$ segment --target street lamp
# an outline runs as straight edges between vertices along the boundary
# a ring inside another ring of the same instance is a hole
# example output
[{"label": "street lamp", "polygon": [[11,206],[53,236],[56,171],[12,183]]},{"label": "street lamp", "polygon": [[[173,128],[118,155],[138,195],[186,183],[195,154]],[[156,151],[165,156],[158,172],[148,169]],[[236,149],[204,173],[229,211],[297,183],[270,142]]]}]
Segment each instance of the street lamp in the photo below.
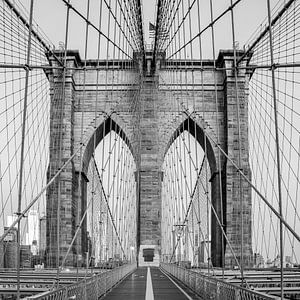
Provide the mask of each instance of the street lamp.
[{"label": "street lamp", "polygon": [[133,256],[135,248],[136,247],[132,246],[130,248],[130,262],[134,261],[133,260]]},{"label": "street lamp", "polygon": [[174,256],[176,251],[176,247],[178,246],[179,262],[181,259],[181,245],[180,241],[181,237],[183,234],[184,227],[187,225],[183,224],[174,224],[173,227],[175,227],[173,231],[177,237],[175,244],[174,242],[174,247],[173,251],[174,255],[172,256]]}]

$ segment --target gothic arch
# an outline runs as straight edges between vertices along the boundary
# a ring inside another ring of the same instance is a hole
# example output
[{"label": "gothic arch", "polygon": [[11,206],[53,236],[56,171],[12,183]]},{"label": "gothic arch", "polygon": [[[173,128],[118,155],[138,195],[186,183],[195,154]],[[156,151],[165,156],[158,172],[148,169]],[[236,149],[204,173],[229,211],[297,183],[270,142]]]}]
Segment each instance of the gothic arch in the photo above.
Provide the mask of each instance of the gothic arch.
[{"label": "gothic arch", "polygon": [[203,128],[198,125],[193,119],[189,118],[187,118],[180,124],[178,128],[172,135],[167,145],[164,155],[164,157],[169,148],[176,139],[182,133],[188,129],[188,131],[196,140],[201,146],[204,151],[205,148],[205,142],[206,144],[207,156],[209,163],[211,174],[213,174],[218,170],[216,158],[213,147],[209,139],[205,134]]},{"label": "gothic arch", "polygon": [[105,137],[108,134],[112,131],[115,131],[123,140],[130,150],[134,158],[134,155],[133,148],[127,136],[124,131],[112,118],[108,117],[99,125],[90,137],[85,147],[83,155],[83,161],[82,172],[87,173],[88,168],[90,160],[94,152],[94,151],[98,145]]},{"label": "gothic arch", "polygon": [[[203,128],[199,126],[197,122],[190,118],[187,118],[182,122],[172,135],[169,141],[165,150],[164,155],[165,156],[168,150],[173,143],[180,134],[187,131],[192,135],[204,150],[206,145],[206,152],[209,165],[211,173],[211,178],[209,179],[211,186],[211,202],[214,209],[220,221],[221,219],[222,213],[221,209],[223,208],[223,220],[225,217],[226,213],[225,209],[226,205],[226,197],[224,191],[226,184],[226,182],[222,179],[220,188],[220,174],[218,170],[221,169],[216,158],[217,153],[215,153],[213,146],[209,139],[205,134]],[[217,266],[218,267],[222,266],[225,253],[225,245],[222,237],[222,232],[216,217],[212,211],[211,216],[211,257],[213,266]]]}]

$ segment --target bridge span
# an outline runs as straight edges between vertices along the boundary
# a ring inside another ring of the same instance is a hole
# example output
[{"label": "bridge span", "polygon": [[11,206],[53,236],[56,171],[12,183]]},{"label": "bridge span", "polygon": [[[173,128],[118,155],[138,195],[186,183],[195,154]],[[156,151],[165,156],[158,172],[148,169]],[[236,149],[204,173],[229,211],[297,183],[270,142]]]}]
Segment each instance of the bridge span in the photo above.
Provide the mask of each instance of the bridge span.
[{"label": "bridge span", "polygon": [[[120,299],[120,297],[131,299],[221,299],[279,299],[281,291],[280,280],[280,273],[276,270],[246,270],[244,279],[240,276],[240,271],[228,270],[224,272],[220,269],[211,270],[203,269],[189,269],[173,265],[163,264],[159,267],[149,263],[137,269],[135,265],[119,267],[114,269],[93,269],[85,270],[67,269],[62,272],[58,283],[56,272],[48,270],[38,271],[22,271],[20,283],[21,298],[41,300],[54,299]],[[300,294],[300,271],[293,269],[285,269],[285,299],[298,299]],[[17,275],[15,271],[5,272],[0,272],[0,294],[3,299],[12,299],[17,291]]]},{"label": "bridge span", "polygon": [[298,0],[0,0],[0,300],[38,299],[43,300],[78,299],[204,299],[231,300],[300,299],[300,4]]}]

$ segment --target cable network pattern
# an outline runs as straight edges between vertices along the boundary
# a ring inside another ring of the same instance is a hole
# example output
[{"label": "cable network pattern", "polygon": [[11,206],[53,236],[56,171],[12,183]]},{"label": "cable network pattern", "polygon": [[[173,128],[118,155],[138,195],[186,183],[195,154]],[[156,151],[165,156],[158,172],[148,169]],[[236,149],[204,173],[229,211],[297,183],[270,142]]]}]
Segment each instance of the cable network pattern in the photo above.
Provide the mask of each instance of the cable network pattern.
[{"label": "cable network pattern", "polygon": [[[75,19],[85,29],[84,39],[80,49],[83,62],[78,79],[83,85],[83,95],[88,94],[85,84],[89,68],[88,59],[93,59],[97,68],[97,84],[104,70],[104,81],[114,80],[116,74],[112,66],[119,64],[122,69],[133,74],[125,79],[125,72],[121,73],[126,87],[122,94],[130,96],[130,102],[127,106],[128,113],[138,114],[138,93],[139,71],[133,61],[136,53],[143,53],[143,38],[141,8],[140,1],[86,1],[84,5],[73,5],[72,1],[61,1],[61,5],[65,10],[65,40],[58,49],[49,43],[34,21],[34,0],[29,10],[9,0],[1,2],[0,50],[0,88],[1,92],[0,111],[1,120],[0,137],[2,142],[0,151],[1,159],[0,167],[1,185],[1,241],[5,240],[9,232],[16,230],[19,240],[15,242],[16,247],[22,245],[32,246],[32,242],[37,241],[39,256],[45,266],[56,266],[58,283],[61,269],[68,263],[68,254],[76,251],[81,243],[86,244],[88,256],[84,262],[82,257],[76,257],[78,265],[95,266],[102,268],[113,267],[136,259],[136,225],[132,220],[136,218],[136,159],[122,135],[110,121],[98,148],[95,141],[90,141],[95,156],[90,161],[87,174],[90,179],[87,189],[87,201],[84,205],[82,213],[77,216],[77,229],[71,232],[72,241],[64,254],[60,253],[64,237],[59,235],[61,213],[69,214],[69,208],[60,206],[62,192],[65,187],[60,181],[62,175],[76,158],[82,164],[83,147],[90,139],[89,128],[97,128],[99,119],[104,122],[123,108],[120,97],[113,99],[110,111],[104,111],[96,98],[96,107],[88,123],[81,122],[79,143],[73,145],[73,151],[69,157],[64,156],[62,142],[66,127],[62,127],[66,116],[62,110],[67,95],[64,86],[50,85],[49,80],[57,79],[65,84],[67,75],[72,71],[67,62],[67,48],[73,43],[74,35],[71,26]],[[56,248],[46,249],[46,221],[47,223],[47,237],[52,239],[54,232],[58,243]],[[59,187],[55,203],[46,202],[46,194]],[[88,231],[87,241],[79,241],[78,237],[82,231]],[[104,93],[109,96],[111,93],[106,84]],[[17,259],[11,267],[20,268]],[[55,163],[49,165],[49,156]],[[81,119],[88,118],[82,112]],[[61,120],[56,125],[53,120]],[[50,132],[55,127],[57,133]],[[82,186],[79,178],[78,187]],[[78,107],[83,104],[79,100]],[[5,246],[4,253],[9,250]]]},{"label": "cable network pattern", "polygon": [[[46,183],[46,172],[48,163],[49,147],[48,139],[49,131],[49,85],[46,75],[41,66],[48,64],[45,54],[46,49],[34,33],[31,38],[30,53],[28,58],[28,26],[24,25],[24,19],[9,6],[9,2],[1,1],[1,27],[0,31],[1,43],[0,63],[1,67],[1,87],[0,116],[3,121],[0,125],[1,151],[1,171],[1,225],[2,235],[4,227],[10,225],[18,210],[18,191],[20,191],[23,197],[21,208],[25,209]],[[45,213],[45,194],[43,194],[40,201],[31,209]],[[20,180],[20,167],[22,144],[23,142],[23,162],[24,166],[22,187],[19,186]],[[25,131],[22,137],[24,105],[24,97],[27,97]],[[22,238],[25,243],[25,234],[28,230],[26,224],[22,228],[23,233]],[[33,65],[39,66],[39,68],[30,70],[29,62]],[[38,238],[36,231],[34,239]],[[34,24],[33,31],[37,30]],[[9,216],[13,218],[5,219]]]},{"label": "cable network pattern", "polygon": [[[241,275],[238,284],[249,288],[244,271],[249,265],[260,267],[262,256],[266,263],[280,267],[281,293],[283,297],[283,262],[299,264],[300,242],[299,190],[300,156],[300,97],[299,93],[300,73],[300,5],[298,0],[280,1],[273,7],[266,1],[266,19],[244,49],[239,49],[239,8],[248,3],[242,0],[229,0],[221,3],[211,0],[158,0],[152,67],[161,59],[163,71],[158,76],[158,90],[168,87],[165,102],[172,103],[171,119],[166,130],[158,128],[161,139],[158,150],[164,154],[161,164],[162,177],[161,236],[161,260],[174,266],[195,267],[194,271],[224,277],[224,256],[232,255],[231,266],[237,268]],[[158,114],[157,107],[140,107],[141,87],[155,85],[151,80],[143,82],[143,65],[145,58],[142,7],[140,0],[88,0],[84,1],[60,0],[63,9],[64,41],[58,49],[51,44],[34,20],[34,0],[27,10],[18,1],[1,0],[0,7],[0,225],[1,257],[11,251],[16,254],[6,267],[16,268],[20,284],[20,254],[33,245],[38,244],[39,259],[48,267],[55,267],[57,287],[61,284],[62,271],[75,258],[77,267],[85,267],[85,279],[89,267],[106,269],[136,261],[138,248],[138,200],[137,189],[140,164],[139,149],[142,138],[139,129],[142,114]],[[236,102],[237,136],[234,143],[239,152],[248,142],[251,172],[244,171],[241,151],[234,157],[221,146],[220,133],[224,128],[221,118],[220,83],[223,79],[221,71],[230,74],[234,87],[234,98]],[[222,169],[223,165],[230,165],[239,179],[239,213],[235,212],[241,239],[240,247],[232,247],[224,212],[222,190],[226,185],[226,177]],[[221,233],[222,270],[218,269],[212,260],[213,231]],[[69,124],[75,121],[66,113],[70,98],[78,121],[74,129],[78,139],[72,139],[71,145],[65,143],[65,136],[71,132]],[[218,63],[217,51],[222,48],[232,49],[232,65],[221,67]],[[251,186],[252,208],[251,225],[244,222],[246,197],[243,192]],[[251,235],[253,250],[253,261],[244,261],[244,240]],[[246,107],[247,111],[249,142],[242,135],[241,112]],[[246,77],[247,104],[241,101],[239,74]],[[220,195],[218,206],[212,203],[213,194],[210,183],[215,177]],[[130,127],[136,145],[131,145],[117,121]],[[208,141],[212,146],[219,169],[212,170],[209,161]],[[86,200],[63,205],[67,193]],[[62,228],[63,217],[70,214],[74,217],[73,223]],[[209,87],[210,103],[204,102],[207,77],[212,83]],[[69,87],[75,84],[82,93],[75,100]],[[66,177],[73,172],[77,177],[76,182],[68,183]],[[75,23],[83,34],[78,43],[78,32],[73,27]],[[92,109],[88,107],[91,94],[95,99]],[[126,124],[128,116],[134,116],[135,123]],[[177,128],[168,145],[168,133]],[[71,65],[71,55],[76,58],[78,65]],[[91,159],[86,162],[85,151],[89,152]],[[197,136],[197,126],[201,127],[201,137]],[[46,237],[50,243],[52,248],[46,247]],[[73,47],[80,48],[79,52],[69,50]],[[84,256],[79,255],[85,245]],[[251,233],[244,231],[250,225]],[[214,129],[207,120],[216,125]],[[195,99],[195,89],[199,99]],[[202,148],[198,140],[203,140]]]},{"label": "cable network pattern", "polygon": [[[215,63],[217,50],[223,47],[220,43],[220,35],[229,36],[229,47],[234,49],[235,56],[239,50],[244,53],[240,59],[234,58],[233,66],[228,68],[227,72],[250,72],[248,106],[248,119],[250,154],[251,177],[238,167],[242,161],[234,161],[219,145],[218,136],[212,137],[208,132],[204,133],[214,145],[219,148],[219,157],[225,155],[228,161],[240,174],[241,181],[249,184],[251,179],[253,212],[252,220],[253,232],[252,240],[256,267],[261,265],[260,257],[264,257],[267,264],[279,266],[281,253],[288,263],[299,263],[299,217],[297,200],[299,187],[299,132],[298,128],[300,111],[298,90],[299,80],[299,1],[279,1],[272,10],[267,1],[265,5],[268,16],[247,46],[240,50],[236,38],[239,29],[235,20],[239,18],[237,8],[243,6],[244,1],[228,1],[227,5],[216,7],[213,1],[159,1],[158,0],[155,43],[154,49],[157,59],[161,53],[165,53],[166,60],[164,64],[169,76],[173,76],[174,82],[189,90],[194,83],[201,84],[201,78],[187,74],[199,58],[203,72],[210,70],[215,71],[223,70]],[[176,164],[182,167],[172,172],[173,179],[166,170],[168,184],[164,187],[174,199],[174,204],[163,204],[163,215],[167,217],[162,226],[168,233],[168,239],[163,243],[168,260],[179,261],[194,260],[199,255],[197,247],[190,247],[200,239],[206,245],[206,236],[200,237],[183,222],[183,216],[176,213],[177,197],[183,199],[183,203],[188,203],[191,195],[180,191],[185,185],[180,182],[181,173],[195,172],[193,167],[186,170],[184,166],[185,160],[181,154],[174,152],[173,148],[184,149],[186,141],[177,146],[177,139],[171,148]],[[204,120],[210,110],[210,106],[197,108],[188,101],[183,99],[179,102],[176,91],[171,92],[179,116],[184,114],[197,121],[199,113]],[[175,257],[169,254],[177,247],[170,247],[178,237],[178,247],[185,245],[184,249],[176,249]],[[164,164],[172,168],[173,164],[169,162],[170,153],[166,153]],[[187,205],[183,205],[181,214],[190,212],[190,220],[193,216]],[[163,72],[160,77],[162,86],[167,82]],[[242,62],[247,55],[252,56],[247,65]],[[207,251],[206,267],[210,266],[210,255]],[[214,214],[211,204],[207,200],[207,209]],[[214,100],[217,106],[218,92],[216,87]],[[187,181],[196,175],[182,175]],[[213,67],[207,63],[207,59],[213,59]],[[207,193],[205,189],[201,191],[204,200]],[[187,146],[187,153],[193,153],[192,149]],[[280,236],[280,223],[282,227],[282,240]],[[236,258],[240,257],[241,253],[235,252]],[[176,255],[183,255],[184,258],[178,259]],[[202,209],[204,221],[206,210]],[[173,222],[170,214],[176,216]],[[193,249],[193,255],[186,254]],[[227,240],[225,229],[222,233]],[[215,85],[217,88],[217,80],[215,76]],[[274,100],[277,105],[274,111]],[[238,86],[237,75],[235,80]],[[240,97],[237,92],[236,99]],[[243,278],[243,265],[241,270]],[[206,149],[203,149],[206,157]],[[281,188],[279,192],[279,181]],[[186,242],[190,238],[190,243]]]},{"label": "cable network pattern", "polygon": [[[283,217],[297,233],[300,229],[300,222],[298,209],[299,171],[299,125],[300,120],[299,89],[299,64],[300,58],[299,45],[299,15],[300,7],[299,2],[295,1],[288,7],[272,27],[273,38],[272,43],[272,50],[275,67],[274,85],[272,81],[269,34],[262,37],[255,45],[252,50],[253,54],[249,64],[257,66],[251,77],[249,93],[249,119],[251,162],[254,184],[277,210],[280,204],[278,189],[278,179],[277,170],[278,162],[276,158],[276,140],[273,97],[275,93],[277,105],[280,163],[280,169],[282,213]],[[254,226],[255,251],[264,255],[267,259],[271,259],[280,253],[279,234],[279,221],[254,193],[253,203],[254,207]],[[299,264],[299,245],[294,236],[288,231],[284,229],[284,253]],[[267,224],[264,219],[270,220]]]}]

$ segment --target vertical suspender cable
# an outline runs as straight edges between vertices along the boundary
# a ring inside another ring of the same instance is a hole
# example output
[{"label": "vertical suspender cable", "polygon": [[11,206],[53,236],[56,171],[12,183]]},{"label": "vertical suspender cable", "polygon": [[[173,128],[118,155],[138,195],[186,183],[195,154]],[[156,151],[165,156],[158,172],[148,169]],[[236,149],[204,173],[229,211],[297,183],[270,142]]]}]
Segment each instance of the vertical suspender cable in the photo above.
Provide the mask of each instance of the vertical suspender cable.
[{"label": "vertical suspender cable", "polygon": [[[238,91],[238,81],[237,74],[238,70],[237,65],[237,60],[236,49],[234,16],[232,6],[234,1],[230,0],[231,8],[231,18],[232,36],[232,40],[234,59],[233,63],[234,63],[235,89],[235,98],[237,110],[236,116],[237,120],[238,140],[239,149],[238,154],[238,167],[242,170],[241,159],[241,151],[242,147],[241,140],[241,136],[240,113],[240,101]],[[241,244],[240,257],[241,255],[240,262],[241,268],[242,282],[244,279],[243,275],[244,265],[244,215],[244,209],[243,204],[244,206],[243,185],[243,180],[241,175],[239,172],[239,195],[240,199],[241,229]]]},{"label": "vertical suspender cable", "polygon": [[[206,110],[204,98],[204,90],[203,61],[202,48],[202,44],[201,33],[198,38],[199,44],[200,55],[201,77],[201,96],[202,100],[201,103],[202,108],[204,125],[203,129],[204,141],[204,166],[206,175],[205,182],[206,192],[205,190],[206,200],[206,212],[207,216],[206,225],[207,229],[206,231],[207,239],[209,240],[210,233],[209,206],[209,201],[208,196],[209,198],[208,189],[208,166],[207,161],[208,163],[207,147],[206,124],[205,122],[206,118]],[[201,13],[200,0],[197,0],[198,23],[198,31],[201,32]],[[208,244],[208,247],[206,247],[210,252],[208,250],[207,252],[208,261],[207,265],[208,269],[208,274],[210,273],[211,261],[211,251]],[[202,233],[201,224],[201,223],[199,223],[199,229]],[[204,241],[205,245],[207,244],[204,236]],[[196,129],[195,127],[195,131],[196,133]]]},{"label": "vertical suspender cable", "polygon": [[[70,7],[71,6],[67,5],[67,9],[65,29],[65,42],[63,70],[62,88],[61,109],[59,113],[60,113],[60,121],[59,144],[59,156],[58,160],[60,164],[61,163],[62,151],[62,135],[63,129],[62,125],[63,121],[63,107],[65,99],[65,87],[66,79],[67,57],[67,49],[68,43],[69,27]],[[57,237],[57,253],[56,262],[57,272],[56,276],[57,286],[59,286],[59,281],[60,271],[59,267],[60,259],[60,217],[61,195],[61,189],[60,174],[57,179],[58,185],[58,190],[57,217],[57,227],[56,231]],[[68,3],[70,3],[70,0],[68,0]]]},{"label": "vertical suspender cable", "polygon": [[[184,148],[186,138],[185,129],[188,133],[188,138],[189,136],[189,123],[188,121],[187,128],[183,129],[183,131],[181,135],[182,137],[183,143],[180,144],[180,151],[182,148],[183,152],[183,154],[184,166],[182,163],[182,172],[185,179],[185,184],[184,182],[185,188],[184,194],[185,200],[185,209],[187,212],[188,206],[188,182],[186,181],[187,175],[186,151]],[[184,82],[186,86],[186,96],[185,94],[186,102],[186,106],[188,110],[188,103],[189,101],[188,96],[187,75],[187,50],[185,46],[184,51],[184,70],[185,80]],[[185,244],[185,255],[184,260],[187,260],[186,253],[188,253],[188,234],[189,236],[188,223],[185,228],[185,236],[183,241]],[[185,20],[182,21],[183,33],[183,41],[185,45],[185,34],[186,36],[185,27]],[[184,18],[184,1],[182,1],[182,18]],[[183,216],[183,218],[183,223],[185,220]],[[189,161],[191,162],[191,158]],[[183,213],[186,214],[186,212]]]},{"label": "vertical suspender cable", "polygon": [[[31,0],[30,9],[28,36],[27,53],[26,63],[27,65],[25,76],[24,104],[23,106],[22,135],[21,147],[20,166],[19,178],[18,201],[18,209],[17,213],[19,218],[21,213],[22,199],[23,172],[24,166],[24,158],[25,138],[25,134],[27,114],[28,91],[29,83],[29,74],[30,70],[28,66],[30,65],[31,40],[32,35],[32,31],[33,11],[34,0]],[[17,299],[20,300],[20,263],[21,259],[20,254],[21,232],[21,220],[19,220],[17,230]]]},{"label": "vertical suspender cable", "polygon": [[[191,71],[192,97],[192,112],[189,113],[194,113],[195,109],[195,102],[194,79],[194,75],[193,54],[193,46],[191,42],[190,47]],[[189,157],[190,181],[190,188],[192,189],[193,182],[192,177],[192,158],[191,153],[192,155],[191,146],[191,134],[190,121],[188,124],[188,133],[189,131],[188,140],[188,145]],[[192,250],[193,256],[193,262],[195,265],[195,260],[196,256],[195,251],[196,247],[195,246],[195,239],[194,214],[194,210],[192,209],[191,214],[192,212],[192,244],[193,252]],[[198,165],[197,146],[197,142],[195,138],[195,140],[194,149],[196,157],[195,158],[195,171],[198,176]],[[189,28],[189,37],[191,40],[192,34],[192,29],[191,12],[188,12],[189,16],[188,20]],[[188,0],[188,6],[190,9],[191,5],[190,0]],[[195,204],[193,202],[193,208],[194,208]],[[193,201],[192,197],[190,200]]]},{"label": "vertical suspender cable", "polygon": [[[97,52],[97,61],[96,82],[96,101],[95,105],[94,126],[94,130],[95,132],[97,128],[97,124],[99,95],[99,69],[100,65],[101,43],[101,35],[98,31]],[[92,242],[93,240],[92,247],[92,255],[94,252],[94,256],[96,259],[95,244],[96,240],[94,236],[94,224],[95,220],[93,220],[92,223]],[[102,23],[102,10],[103,0],[101,0],[99,6],[99,20],[98,27],[99,31],[101,31]],[[96,143],[96,134],[94,131],[93,145],[93,153],[95,153],[95,150],[97,146]],[[94,186],[94,177],[96,176],[95,167],[94,165],[93,172],[93,188]],[[100,217],[101,215],[101,207],[102,201],[101,192],[100,194]],[[95,215],[93,207],[92,208],[92,216],[94,216]],[[101,237],[100,239],[100,250],[101,248]],[[96,219],[98,223],[98,216]],[[94,191],[94,188],[91,190]],[[101,258],[100,256],[100,260],[101,262]]]},{"label": "vertical suspender cable", "polygon": [[[215,48],[214,23],[213,22],[214,18],[213,17],[213,7],[212,0],[210,0],[210,10],[211,24],[211,28],[212,50],[213,54],[214,76],[214,84],[215,98],[216,116],[217,138],[217,142],[218,146],[220,146],[219,127],[218,115],[219,111],[218,106],[217,85],[216,80],[216,69]],[[219,177],[218,182],[219,180],[220,197],[219,202],[220,200],[220,220],[221,224],[220,225],[223,233],[224,226],[223,213],[223,206],[222,185],[221,160],[220,151],[221,150],[218,150],[218,159],[217,157],[218,165],[218,175]],[[224,278],[224,237],[222,233],[221,238],[221,251],[222,274],[222,278]]]},{"label": "vertical suspender cable", "polygon": [[[183,181],[182,177],[183,175],[183,171],[181,149],[182,148],[180,144],[179,143],[179,138],[178,137],[175,141],[175,145],[176,153],[175,152],[174,150],[174,156],[177,152],[177,161],[176,159],[177,169],[178,173],[180,173],[180,185],[178,180],[178,188],[179,196],[178,194],[179,208],[179,214],[178,231],[179,235],[178,236],[178,240],[180,252],[180,259],[182,262],[183,258],[182,251],[184,251],[183,246],[184,236],[184,227],[182,226],[181,225],[183,221],[183,216],[185,208],[184,206],[183,191],[182,189],[183,185]],[[180,79],[181,101],[183,97],[182,80],[182,70],[180,65]],[[178,29],[180,24],[179,17],[179,13],[178,11],[177,18],[177,23]],[[178,38],[179,46],[181,43],[181,37],[180,32],[179,30]],[[179,52],[179,58],[181,61],[181,52]],[[179,109],[179,113],[181,114],[182,112],[180,106]],[[178,156],[178,145],[179,147],[179,159]],[[179,6],[181,2],[180,0],[179,0]],[[177,133],[180,135],[180,132]],[[181,210],[180,207],[180,203],[181,205]],[[178,176],[177,179],[179,179]],[[183,130],[184,132],[184,127]]]},{"label": "vertical suspender cable", "polygon": [[[275,131],[276,154],[277,166],[278,191],[279,207],[279,213],[282,218],[282,202],[281,179],[280,155],[279,141],[278,118],[277,103],[276,94],[275,71],[274,58],[272,28],[271,19],[271,15],[270,0],[267,0],[268,17],[269,29],[269,35],[270,57],[271,68],[272,84],[272,92],[273,100]],[[284,299],[283,279],[283,257],[284,253],[283,244],[283,223],[280,218],[280,268],[281,272],[280,276],[281,290],[281,299]]]},{"label": "vertical suspender cable", "polygon": [[[85,99],[86,95],[86,69],[87,59],[88,49],[89,27],[89,22],[86,21],[85,36],[84,60],[84,65],[83,94],[83,99]],[[85,196],[83,195],[82,194],[82,188],[83,156],[82,150],[80,150],[80,164],[78,185],[79,195],[79,200],[82,204],[81,198]],[[83,119],[84,113],[82,108],[81,119],[81,132],[80,143],[83,144]],[[86,276],[87,274],[87,270],[89,262],[88,260],[89,258],[88,252],[84,252],[86,253],[83,253],[83,257],[85,257],[86,270]],[[86,19],[89,20],[90,8],[90,0],[87,0],[87,6]],[[83,242],[82,236],[86,234],[84,233],[81,227],[81,248],[85,251],[89,249],[86,249],[86,245],[82,245]],[[84,223],[84,218],[87,218],[81,213],[78,219],[79,220],[83,219],[81,224],[79,225],[82,226]],[[84,213],[86,216],[86,214],[88,207],[85,207],[86,211]],[[81,211],[83,208],[81,203],[81,205]],[[85,243],[87,239],[85,239],[84,241]],[[86,285],[86,280],[85,283]],[[85,296],[86,298],[86,293]]]}]

